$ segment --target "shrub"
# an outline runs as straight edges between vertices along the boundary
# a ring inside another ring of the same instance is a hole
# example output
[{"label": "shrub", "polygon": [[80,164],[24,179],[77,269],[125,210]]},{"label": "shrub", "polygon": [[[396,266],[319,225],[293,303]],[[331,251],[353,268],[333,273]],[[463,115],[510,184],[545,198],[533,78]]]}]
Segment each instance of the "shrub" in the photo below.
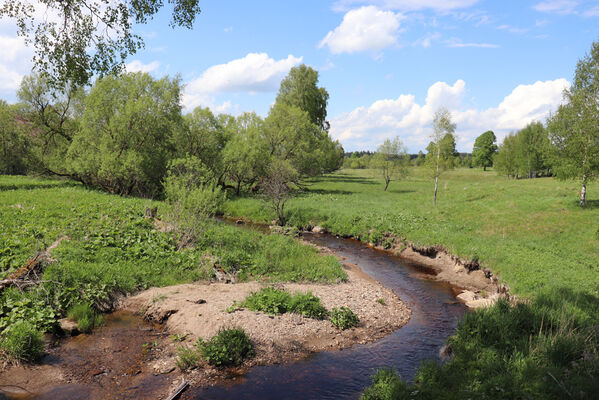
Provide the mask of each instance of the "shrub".
[{"label": "shrub", "polygon": [[311,292],[305,293],[300,293],[298,292],[293,295],[291,299],[290,306],[290,311],[294,313],[300,314],[306,317],[322,320],[328,316],[328,312],[324,306],[322,306],[320,299],[312,294]]},{"label": "shrub", "polygon": [[351,311],[348,307],[343,306],[340,308],[334,308],[330,313],[330,320],[333,325],[337,328],[343,330],[353,327],[357,326],[359,322],[359,319],[357,315]]},{"label": "shrub", "polygon": [[189,347],[181,346],[177,350],[177,354],[176,363],[177,367],[184,371],[189,370],[196,367],[200,358],[197,350]]},{"label": "shrub", "polygon": [[94,328],[99,326],[102,322],[102,316],[93,309],[90,305],[86,304],[79,304],[70,308],[67,314],[68,317],[78,323],[78,329],[82,332],[87,333],[91,332]]},{"label": "shrub", "polygon": [[363,400],[397,400],[405,398],[409,398],[405,389],[407,385],[403,383],[394,369],[390,368],[380,368],[372,377],[372,384],[363,393],[360,399]]},{"label": "shrub", "polygon": [[2,336],[2,341],[0,346],[6,350],[10,356],[18,360],[27,361],[37,361],[42,357],[44,350],[44,345],[42,335],[33,325],[25,321],[20,321],[5,330]]},{"label": "shrub", "polygon": [[253,345],[249,338],[243,329],[239,328],[223,329],[219,330],[218,334],[208,341],[204,343],[199,344],[201,354],[208,363],[215,366],[233,366],[240,365],[244,359],[254,356],[254,350]]},{"label": "shrub", "polygon": [[270,287],[266,287],[257,292],[254,292],[247,297],[241,306],[253,311],[262,311],[271,314],[280,314],[288,312],[290,310],[291,300],[291,295],[283,290]]}]

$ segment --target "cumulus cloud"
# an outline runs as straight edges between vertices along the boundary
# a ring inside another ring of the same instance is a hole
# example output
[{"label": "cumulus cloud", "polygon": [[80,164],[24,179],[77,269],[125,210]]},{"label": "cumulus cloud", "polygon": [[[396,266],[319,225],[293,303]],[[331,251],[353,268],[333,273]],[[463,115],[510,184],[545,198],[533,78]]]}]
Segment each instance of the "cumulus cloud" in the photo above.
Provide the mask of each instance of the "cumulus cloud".
[{"label": "cumulus cloud", "polygon": [[364,149],[373,150],[386,139],[399,135],[412,153],[424,149],[430,140],[432,116],[439,106],[444,106],[451,111],[453,120],[457,123],[458,150],[471,152],[474,139],[483,132],[490,129],[494,131],[500,140],[508,133],[522,128],[531,121],[543,121],[551,111],[556,109],[561,102],[563,90],[570,85],[564,78],[555,80],[517,86],[498,106],[483,110],[462,107],[462,102],[466,88],[464,80],[458,80],[452,85],[439,81],[429,87],[424,104],[418,104],[412,94],[402,94],[396,99],[379,100],[366,107],[359,107],[350,112],[341,114],[331,119],[331,135],[342,143],[347,150]]},{"label": "cumulus cloud", "polygon": [[346,13],[341,24],[332,31],[330,31],[320,43],[319,48],[327,45],[333,54],[362,52],[363,51],[376,51],[387,47],[393,45],[397,42],[397,36],[402,16],[391,11],[382,11],[374,6],[367,6],[352,10]]},{"label": "cumulus cloud", "polygon": [[[214,95],[222,93],[241,93],[272,92],[277,90],[281,80],[291,68],[302,62],[302,57],[297,57],[290,55],[285,59],[275,60],[264,53],[250,53],[242,58],[233,60],[227,63],[213,66],[204,71],[200,77],[188,83],[185,88],[183,99],[184,106],[189,109],[199,106],[214,106]],[[218,106],[222,108],[225,104]]]},{"label": "cumulus cloud", "polygon": [[31,69],[31,64],[30,60],[33,53],[31,49],[27,48],[23,39],[15,36],[10,36],[0,35],[0,53],[2,56],[0,59],[0,96],[5,99],[14,99],[17,90],[24,75],[29,73]]},{"label": "cumulus cloud", "polygon": [[138,60],[134,60],[128,63],[127,63],[125,67],[127,72],[151,72],[159,68],[160,64],[158,61],[153,61],[147,64],[145,64]]},{"label": "cumulus cloud", "polygon": [[542,12],[560,14],[564,15],[568,14],[572,14],[576,13],[576,7],[578,6],[578,2],[573,0],[549,0],[538,3],[533,6],[533,9]]},{"label": "cumulus cloud", "polygon": [[358,4],[366,4],[375,5],[381,8],[405,11],[410,11],[426,9],[432,9],[438,11],[447,11],[462,8],[466,8],[476,4],[479,0],[338,0],[333,7],[336,10],[342,10],[344,11]]}]

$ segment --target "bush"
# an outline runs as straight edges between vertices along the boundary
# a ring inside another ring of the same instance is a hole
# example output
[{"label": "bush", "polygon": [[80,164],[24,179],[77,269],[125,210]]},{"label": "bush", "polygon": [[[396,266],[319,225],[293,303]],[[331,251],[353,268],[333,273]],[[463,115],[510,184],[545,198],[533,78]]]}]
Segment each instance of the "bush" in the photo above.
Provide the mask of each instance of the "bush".
[{"label": "bush", "polygon": [[311,292],[305,293],[300,293],[298,292],[293,295],[291,299],[290,306],[290,311],[294,313],[300,314],[306,317],[322,320],[328,316],[328,312],[325,307],[321,305],[320,299],[312,294]]},{"label": "bush", "polygon": [[91,332],[94,328],[99,326],[102,322],[102,316],[93,309],[90,305],[86,304],[79,304],[70,308],[67,314],[68,317],[78,323],[78,329],[82,332],[87,333]]},{"label": "bush", "polygon": [[2,336],[2,341],[0,346],[6,350],[10,356],[18,360],[27,361],[37,361],[42,357],[44,350],[44,345],[42,335],[33,325],[25,321],[20,321],[5,330]]},{"label": "bush", "polygon": [[363,393],[360,399],[363,400],[397,400],[405,398],[409,398],[405,390],[407,386],[406,384],[402,382],[395,370],[391,368],[380,368],[372,377],[372,384]]},{"label": "bush", "polygon": [[269,314],[282,314],[290,311],[291,299],[291,295],[283,290],[277,289],[270,287],[266,287],[257,292],[250,294],[241,305],[241,306],[253,311],[262,311]]},{"label": "bush", "polygon": [[343,306],[340,308],[334,308],[330,313],[330,320],[333,325],[337,328],[343,330],[353,327],[357,326],[359,322],[359,319],[357,315],[351,311],[348,307]]},{"label": "bush", "polygon": [[204,343],[199,344],[201,354],[208,363],[215,366],[233,366],[240,365],[244,359],[254,356],[254,350],[253,345],[246,333],[242,328],[232,328],[230,329],[223,329],[219,330],[218,334],[208,341]]},{"label": "bush", "polygon": [[200,358],[200,357],[196,350],[190,347],[180,346],[177,350],[177,356],[176,363],[177,367],[184,371],[189,370],[196,367]]}]

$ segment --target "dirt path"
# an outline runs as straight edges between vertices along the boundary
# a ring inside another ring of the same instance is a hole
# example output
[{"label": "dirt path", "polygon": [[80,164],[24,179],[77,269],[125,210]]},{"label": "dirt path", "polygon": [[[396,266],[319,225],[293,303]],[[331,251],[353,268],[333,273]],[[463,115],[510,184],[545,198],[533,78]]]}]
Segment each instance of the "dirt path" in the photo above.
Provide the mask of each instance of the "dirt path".
[{"label": "dirt path", "polygon": [[[345,331],[336,330],[328,320],[320,321],[294,314],[272,315],[244,310],[229,313],[225,310],[236,301],[242,301],[252,292],[269,285],[257,282],[231,284],[219,283],[188,284],[147,290],[125,300],[123,306],[127,310],[141,312],[149,319],[163,322],[170,333],[186,336],[183,345],[190,345],[200,337],[208,339],[217,333],[221,327],[239,326],[244,328],[256,346],[256,356],[243,365],[236,373],[241,373],[254,365],[270,364],[298,359],[312,352],[317,351],[345,348],[354,344],[375,341],[407,323],[410,317],[410,310],[395,294],[367,276],[357,266],[347,265],[348,282],[336,284],[303,284],[287,283],[275,285],[290,292],[305,292],[310,291],[321,299],[323,305],[329,310],[335,307],[347,306],[355,312],[361,320],[359,326]],[[187,376],[193,381],[207,384],[222,376],[223,372],[205,364]],[[154,364],[156,370],[171,368],[175,361],[176,348],[181,344],[172,343],[171,354]]]}]

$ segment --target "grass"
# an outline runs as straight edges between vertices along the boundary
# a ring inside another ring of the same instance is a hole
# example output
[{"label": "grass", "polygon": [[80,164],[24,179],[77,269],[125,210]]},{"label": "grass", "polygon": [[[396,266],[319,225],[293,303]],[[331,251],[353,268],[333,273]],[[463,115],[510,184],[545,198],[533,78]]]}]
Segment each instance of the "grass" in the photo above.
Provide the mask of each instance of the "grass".
[{"label": "grass", "polygon": [[102,315],[96,312],[90,305],[86,304],[77,304],[72,307],[68,310],[67,315],[70,319],[78,323],[78,329],[82,332],[86,333],[90,333],[93,329],[101,325],[103,320]]},{"label": "grass", "polygon": [[4,278],[62,235],[66,235],[71,239],[63,241],[51,254],[58,261],[45,267],[43,275],[44,283],[27,291],[7,290],[0,294],[0,336],[9,325],[19,321],[28,321],[42,331],[50,330],[57,319],[77,304],[88,304],[99,310],[110,309],[112,296],[117,293],[131,293],[154,286],[158,287],[213,278],[214,266],[236,274],[239,280],[333,282],[345,280],[347,275],[336,258],[322,255],[313,247],[304,245],[292,238],[241,230],[218,222],[209,223],[196,246],[179,249],[175,234],[154,229],[153,221],[144,217],[146,207],[158,207],[160,215],[168,215],[169,207],[166,203],[144,199],[123,197],[85,188],[72,182],[13,176],[0,176],[0,219],[2,226],[0,233],[0,279]]},{"label": "grass", "polygon": [[253,345],[248,336],[242,328],[234,328],[222,329],[208,341],[199,343],[200,352],[203,358],[210,364],[216,366],[236,366],[241,364],[246,358],[250,358],[255,354]]},{"label": "grass", "polygon": [[12,358],[22,361],[32,362],[40,359],[44,352],[44,345],[42,335],[36,327],[27,321],[19,321],[10,327],[3,335],[0,344],[0,348],[4,349]]},{"label": "grass", "polygon": [[231,311],[240,308],[247,308],[253,311],[260,311],[271,314],[295,313],[310,318],[323,320],[328,316],[328,312],[321,303],[319,298],[315,296],[310,292],[304,293],[299,292],[291,294],[283,290],[270,287],[265,287],[259,291],[251,293],[244,301],[239,304],[235,304],[231,307]]},{"label": "grass", "polygon": [[[599,238],[597,234],[599,213],[599,183],[588,185],[588,207],[582,210],[577,204],[578,183],[560,181],[550,178],[523,180],[508,180],[490,171],[459,169],[448,172],[441,177],[437,208],[432,205],[433,181],[427,177],[425,169],[411,168],[412,175],[404,181],[392,182],[387,192],[383,191],[384,183],[373,170],[345,170],[311,180],[307,191],[300,193],[288,202],[289,224],[297,226],[320,225],[335,234],[353,236],[367,242],[390,245],[386,232],[420,245],[442,245],[455,255],[470,259],[478,258],[484,267],[490,267],[516,294],[529,296],[544,288],[568,287],[596,294],[599,289]],[[257,222],[269,222],[273,217],[257,198],[241,196],[226,203],[226,215],[250,218]]]}]

